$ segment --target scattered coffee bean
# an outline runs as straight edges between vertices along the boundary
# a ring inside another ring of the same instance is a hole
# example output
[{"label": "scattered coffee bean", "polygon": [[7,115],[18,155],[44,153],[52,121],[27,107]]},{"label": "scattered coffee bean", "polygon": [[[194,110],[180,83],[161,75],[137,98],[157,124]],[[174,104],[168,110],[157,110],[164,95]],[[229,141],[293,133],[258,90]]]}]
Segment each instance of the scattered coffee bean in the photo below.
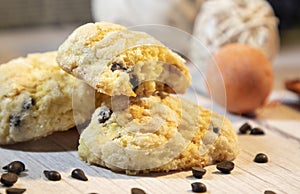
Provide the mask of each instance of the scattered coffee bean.
[{"label": "scattered coffee bean", "polygon": [[267,155],[263,153],[260,153],[256,155],[254,159],[254,162],[259,163],[267,163],[268,162],[268,158]]},{"label": "scattered coffee bean", "polygon": [[18,178],[18,177],[15,173],[11,173],[10,172],[2,174],[1,179],[1,183],[6,186],[11,186],[15,183],[17,182]]},{"label": "scattered coffee bean", "polygon": [[204,169],[200,167],[192,167],[192,173],[195,178],[200,178],[201,179],[206,172],[206,169]]},{"label": "scattered coffee bean", "polygon": [[105,106],[105,107],[100,108],[100,111],[97,117],[97,118],[99,122],[99,123],[103,123],[107,121],[110,117],[112,113],[112,112],[109,108]]},{"label": "scattered coffee bean", "polygon": [[89,180],[88,179],[83,171],[84,170],[78,169],[74,169],[71,174],[71,178],[72,177],[79,180],[85,181]]},{"label": "scattered coffee bean", "polygon": [[249,131],[250,132],[252,128],[248,123],[244,123],[239,129],[239,133],[241,134],[245,134]]},{"label": "scattered coffee bean", "polygon": [[117,63],[113,63],[111,67],[111,71],[120,70],[124,70],[124,71],[128,69],[121,64]]},{"label": "scattered coffee bean", "polygon": [[19,161],[14,161],[12,162],[2,168],[6,170],[9,172],[14,173],[18,175],[25,170],[25,166],[23,162]]},{"label": "scattered coffee bean", "polygon": [[30,98],[25,101],[23,105],[23,110],[28,110],[34,105],[34,101],[33,98],[30,97]]},{"label": "scattered coffee bean", "polygon": [[234,163],[230,161],[223,161],[225,162],[221,162],[217,164],[216,168],[221,171],[221,172],[225,174],[229,174],[234,168]]},{"label": "scattered coffee bean", "polygon": [[266,190],[265,192],[264,190],[264,194],[276,194],[276,193],[270,190]]},{"label": "scattered coffee bean", "polygon": [[7,190],[6,188],[6,193],[9,194],[21,194],[25,192],[27,190],[23,188],[8,188]]},{"label": "scattered coffee bean", "polygon": [[250,134],[253,135],[264,135],[265,134],[263,130],[257,127],[252,129],[251,128]]},{"label": "scattered coffee bean", "polygon": [[15,115],[11,115],[9,119],[10,121],[10,125],[9,123],[10,127],[19,127],[21,122],[21,118],[20,114],[13,114]]},{"label": "scattered coffee bean", "polygon": [[59,172],[55,171],[49,171],[45,170],[44,173],[44,174],[48,180],[54,181],[58,181],[61,180],[61,176]]},{"label": "scattered coffee bean", "polygon": [[143,190],[139,188],[132,188],[131,190],[131,194],[145,194],[147,193]]},{"label": "scattered coffee bean", "polygon": [[195,182],[191,184],[192,188],[192,191],[196,193],[203,193],[207,191],[206,185],[200,182]]}]

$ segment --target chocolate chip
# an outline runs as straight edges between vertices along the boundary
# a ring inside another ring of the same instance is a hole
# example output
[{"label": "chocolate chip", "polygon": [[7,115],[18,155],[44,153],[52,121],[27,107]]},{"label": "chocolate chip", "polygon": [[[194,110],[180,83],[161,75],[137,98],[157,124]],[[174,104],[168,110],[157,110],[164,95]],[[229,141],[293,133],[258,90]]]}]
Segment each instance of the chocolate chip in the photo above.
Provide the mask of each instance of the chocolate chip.
[{"label": "chocolate chip", "polygon": [[21,194],[25,192],[27,190],[23,188],[8,188],[7,190],[6,188],[6,193],[9,194]]},{"label": "chocolate chip", "polygon": [[139,81],[137,76],[133,74],[131,74],[130,77],[130,82],[132,86],[133,90],[135,90],[139,84]]},{"label": "chocolate chip", "polygon": [[55,171],[49,171],[45,170],[44,173],[44,174],[48,180],[54,181],[58,181],[61,180],[61,176],[59,172]]},{"label": "chocolate chip", "polygon": [[34,101],[33,98],[30,97],[29,99],[24,102],[23,107],[24,110],[28,110],[34,105]]},{"label": "chocolate chip", "polygon": [[254,159],[254,162],[259,163],[267,163],[268,162],[268,158],[267,155],[263,153],[260,153],[256,155]]},{"label": "chocolate chip", "polygon": [[200,167],[192,167],[192,173],[195,178],[200,178],[201,179],[206,172],[206,169],[204,169]]},{"label": "chocolate chip", "polygon": [[18,177],[15,173],[11,173],[10,172],[2,174],[1,179],[1,183],[6,186],[11,186],[15,183],[17,182],[18,178]]},{"label": "chocolate chip", "polygon": [[276,194],[276,193],[270,190],[266,190],[265,192],[264,190],[264,194]]},{"label": "chocolate chip", "polygon": [[10,124],[9,123],[10,127],[16,127],[20,126],[21,121],[21,117],[20,114],[14,114],[10,116],[9,120]]},{"label": "chocolate chip", "polygon": [[119,135],[113,138],[112,140],[118,139],[122,137],[122,134],[119,134]]},{"label": "chocolate chip", "polygon": [[245,134],[249,131],[250,132],[252,128],[248,123],[244,123],[239,129],[239,133],[241,134]]},{"label": "chocolate chip", "polygon": [[139,188],[132,188],[131,190],[131,194],[145,194],[147,193],[143,190]]},{"label": "chocolate chip", "polygon": [[221,171],[221,172],[225,174],[229,174],[234,168],[234,163],[230,161],[223,161],[225,162],[221,162],[217,164],[216,168]]},{"label": "chocolate chip", "polygon": [[111,67],[111,71],[120,70],[125,71],[128,69],[121,64],[117,63],[112,63]]},{"label": "chocolate chip", "polygon": [[265,134],[263,130],[260,128],[256,127],[256,128],[251,129],[250,134],[253,135],[264,135]]},{"label": "chocolate chip", "polygon": [[191,184],[192,188],[192,191],[196,193],[203,193],[207,191],[206,185],[200,182],[195,182]]},{"label": "chocolate chip", "polygon": [[100,110],[99,114],[98,114],[97,118],[99,122],[99,123],[103,123],[107,121],[110,117],[112,113],[112,109],[111,111],[108,107],[104,106],[105,107],[101,107]]},{"label": "chocolate chip", "polygon": [[14,173],[18,175],[23,171],[25,170],[25,166],[23,162],[19,161],[14,161],[12,162],[2,168],[6,170],[9,172]]},{"label": "chocolate chip", "polygon": [[74,169],[71,174],[71,178],[72,177],[79,180],[85,181],[89,180],[88,179],[83,171],[84,170],[78,169]]},{"label": "chocolate chip", "polygon": [[218,134],[220,129],[217,127],[213,127],[213,132],[217,134]]}]

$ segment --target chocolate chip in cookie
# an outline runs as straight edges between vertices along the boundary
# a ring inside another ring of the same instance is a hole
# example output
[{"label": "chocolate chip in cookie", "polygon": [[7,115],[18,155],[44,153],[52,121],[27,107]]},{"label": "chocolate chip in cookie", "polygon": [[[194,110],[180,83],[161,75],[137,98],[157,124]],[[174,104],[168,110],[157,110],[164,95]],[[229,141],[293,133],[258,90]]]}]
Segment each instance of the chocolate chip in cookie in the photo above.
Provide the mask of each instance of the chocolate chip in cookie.
[{"label": "chocolate chip in cookie", "polygon": [[30,97],[30,98],[25,101],[22,108],[24,109],[22,110],[28,110],[34,105],[34,101],[33,98]]},{"label": "chocolate chip in cookie", "polygon": [[112,109],[111,111],[108,107],[105,106],[101,108],[97,118],[100,124],[101,123],[105,123],[110,117],[112,113]]},{"label": "chocolate chip in cookie", "polygon": [[19,114],[14,114],[10,116],[9,119],[9,123],[10,127],[19,127],[21,122],[21,115]]},{"label": "chocolate chip in cookie", "polygon": [[120,70],[125,71],[128,69],[121,64],[114,62],[116,63],[112,63],[111,67],[111,71]]}]

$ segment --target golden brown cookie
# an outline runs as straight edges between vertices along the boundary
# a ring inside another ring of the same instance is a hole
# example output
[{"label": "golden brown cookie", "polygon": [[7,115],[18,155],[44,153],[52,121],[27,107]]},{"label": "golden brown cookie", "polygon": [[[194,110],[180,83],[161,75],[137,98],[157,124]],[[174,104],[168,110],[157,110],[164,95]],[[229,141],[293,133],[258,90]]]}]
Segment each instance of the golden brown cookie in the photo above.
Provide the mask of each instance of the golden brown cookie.
[{"label": "golden brown cookie", "polygon": [[173,170],[187,170],[194,166],[203,166],[226,160],[233,160],[239,152],[239,147],[236,134],[228,120],[208,110],[183,99],[177,97],[167,96],[163,98],[159,96],[152,96],[150,97],[134,98],[114,97],[109,101],[105,102],[94,112],[91,122],[81,135],[78,152],[81,159],[91,164],[98,165],[109,168],[114,171],[122,171],[128,174],[134,174],[152,172],[167,172]]}]

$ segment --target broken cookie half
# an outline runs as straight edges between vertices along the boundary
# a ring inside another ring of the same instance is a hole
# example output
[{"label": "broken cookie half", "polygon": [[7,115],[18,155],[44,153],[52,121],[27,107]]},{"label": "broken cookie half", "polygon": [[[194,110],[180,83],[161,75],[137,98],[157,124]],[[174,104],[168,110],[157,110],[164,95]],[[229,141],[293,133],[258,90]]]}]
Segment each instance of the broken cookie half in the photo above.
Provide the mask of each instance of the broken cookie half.
[{"label": "broken cookie half", "polygon": [[89,125],[83,132],[80,137],[80,144],[78,149],[79,157],[88,163],[109,168],[114,171],[118,171],[133,175],[135,174],[153,172],[166,172],[174,170],[187,170],[195,166],[205,166],[216,162],[232,160],[236,157],[239,152],[239,147],[236,134],[229,121],[225,118],[190,102],[174,96],[155,96],[135,98],[120,97],[119,96],[103,103],[94,113],[91,121]]},{"label": "broken cookie half", "polygon": [[58,52],[57,61],[62,69],[80,79],[85,81],[99,92],[112,96],[120,95],[133,96],[149,96],[156,92],[180,93],[184,93],[191,84],[191,77],[183,59],[149,34],[143,32],[131,31],[120,25],[103,22],[98,23],[92,23],[86,24],[76,29],[59,48]]}]

